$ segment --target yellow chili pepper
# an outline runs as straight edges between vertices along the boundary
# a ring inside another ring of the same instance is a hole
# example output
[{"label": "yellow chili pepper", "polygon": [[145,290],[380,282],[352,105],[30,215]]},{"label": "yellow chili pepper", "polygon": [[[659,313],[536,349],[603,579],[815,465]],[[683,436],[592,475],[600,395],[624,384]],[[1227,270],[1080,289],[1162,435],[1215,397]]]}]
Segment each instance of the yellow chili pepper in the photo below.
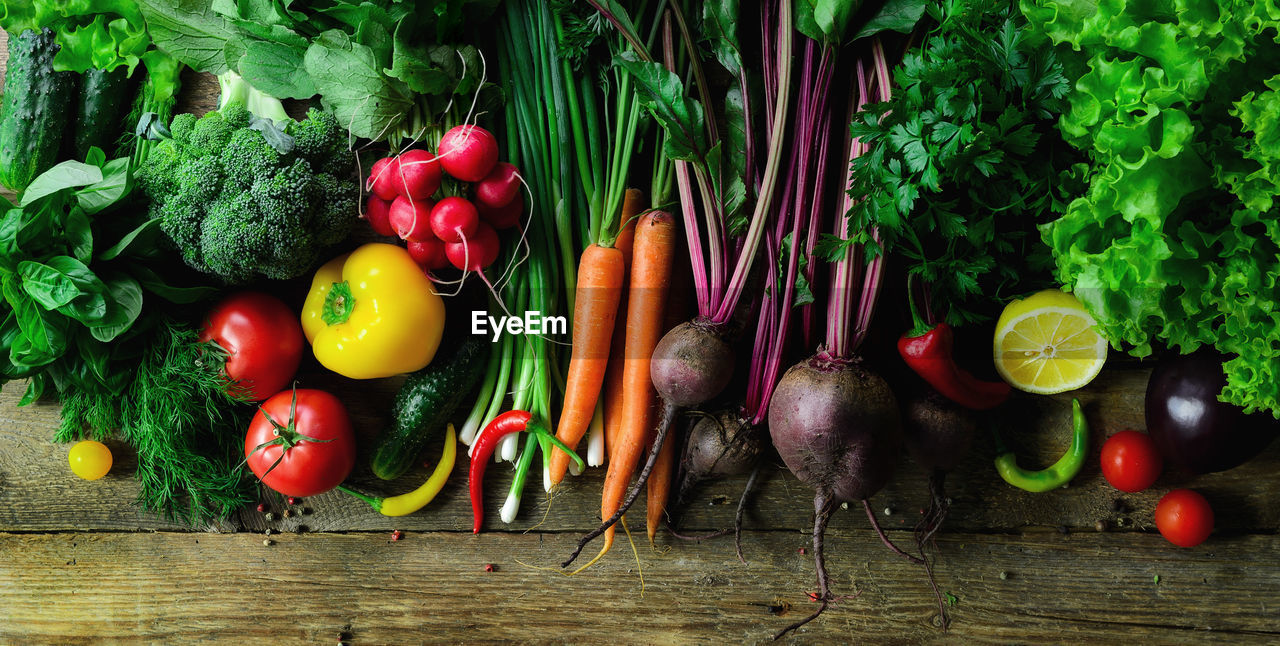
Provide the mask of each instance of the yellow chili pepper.
[{"label": "yellow chili pepper", "polygon": [[430,363],[440,344],[445,317],[443,301],[435,292],[429,279],[404,248],[386,243],[370,243],[325,264],[316,273],[304,305],[301,320],[304,332],[318,361],[327,368],[346,377],[357,379],[379,378],[417,371]]},{"label": "yellow chili pepper", "polygon": [[440,461],[432,474],[425,483],[413,491],[401,495],[385,498],[378,498],[359,493],[344,486],[338,486],[343,491],[367,502],[378,512],[388,517],[404,516],[419,510],[429,503],[442,489],[454,466],[456,455],[456,434],[453,424],[448,424],[446,432],[444,449]]}]

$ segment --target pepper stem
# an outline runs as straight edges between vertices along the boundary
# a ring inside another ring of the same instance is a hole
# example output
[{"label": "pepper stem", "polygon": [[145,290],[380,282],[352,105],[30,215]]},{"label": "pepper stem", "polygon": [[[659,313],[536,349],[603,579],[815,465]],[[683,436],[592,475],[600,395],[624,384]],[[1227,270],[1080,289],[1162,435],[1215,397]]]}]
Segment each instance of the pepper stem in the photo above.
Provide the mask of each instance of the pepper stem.
[{"label": "pepper stem", "polygon": [[346,281],[334,282],[326,297],[322,312],[322,320],[327,325],[335,325],[347,322],[355,306],[355,300],[350,287]]},{"label": "pepper stem", "polygon": [[359,492],[344,485],[339,484],[336,488],[341,491],[357,498],[367,503],[376,511],[381,513],[381,509],[383,498],[374,497]]},{"label": "pepper stem", "polygon": [[915,280],[917,276],[909,273],[907,286],[909,311],[913,322],[913,327],[909,335],[912,338],[923,336],[929,332],[933,327],[920,314],[916,304],[915,285]]}]

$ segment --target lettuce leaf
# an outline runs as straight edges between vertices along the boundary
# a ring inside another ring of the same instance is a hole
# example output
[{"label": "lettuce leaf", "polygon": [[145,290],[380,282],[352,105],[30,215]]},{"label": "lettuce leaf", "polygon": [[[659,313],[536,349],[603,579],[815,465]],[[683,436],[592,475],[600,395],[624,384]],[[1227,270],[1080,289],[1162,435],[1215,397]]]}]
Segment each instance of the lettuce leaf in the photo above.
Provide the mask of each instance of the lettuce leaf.
[{"label": "lettuce leaf", "polygon": [[1220,398],[1250,411],[1265,410],[1280,418],[1280,246],[1280,79],[1279,6],[1269,2],[1186,3],[1163,0],[1022,0],[1021,7],[1033,28],[1052,40],[1064,65],[1077,79],[1059,126],[1066,140],[1089,156],[1087,192],[1070,203],[1064,216],[1041,227],[1042,238],[1054,251],[1057,278],[1072,289],[1098,320],[1100,330],[1114,346],[1145,357],[1159,344],[1185,353],[1209,344],[1230,357],[1223,366],[1228,382]]}]

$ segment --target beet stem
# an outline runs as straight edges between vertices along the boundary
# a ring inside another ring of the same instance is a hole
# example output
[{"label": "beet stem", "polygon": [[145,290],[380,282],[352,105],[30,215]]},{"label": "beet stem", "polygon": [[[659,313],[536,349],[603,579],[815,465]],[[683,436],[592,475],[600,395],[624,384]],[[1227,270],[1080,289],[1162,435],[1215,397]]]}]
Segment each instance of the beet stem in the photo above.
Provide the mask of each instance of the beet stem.
[{"label": "beet stem", "polygon": [[872,526],[884,544],[893,552],[907,559],[914,564],[922,565],[926,562],[922,559],[914,556],[904,551],[898,547],[890,540],[881,527],[867,499],[863,499],[862,503]]},{"label": "beet stem", "polygon": [[587,544],[604,533],[626,513],[638,497],[639,493],[645,486],[666,438],[669,428],[673,425],[678,409],[675,405],[663,401],[663,408],[656,434],[647,460],[643,469],[622,505],[610,518],[582,538],[569,558],[562,563],[562,568],[567,568],[581,553]]},{"label": "beet stem", "polygon": [[736,511],[734,532],[736,553],[739,559],[743,564],[748,563],[743,556],[741,541],[741,533],[746,505],[749,497],[755,487],[761,469],[758,462],[753,469],[745,486]]}]

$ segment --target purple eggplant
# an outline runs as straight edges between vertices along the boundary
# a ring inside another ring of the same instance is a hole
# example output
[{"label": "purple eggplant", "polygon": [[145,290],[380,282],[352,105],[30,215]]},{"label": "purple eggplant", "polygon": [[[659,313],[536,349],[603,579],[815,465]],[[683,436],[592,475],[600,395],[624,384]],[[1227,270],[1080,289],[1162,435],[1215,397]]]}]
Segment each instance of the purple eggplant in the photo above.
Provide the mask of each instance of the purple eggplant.
[{"label": "purple eggplant", "polygon": [[1149,380],[1145,401],[1145,412],[1148,432],[1161,452],[1169,463],[1195,475],[1226,470],[1242,464],[1260,453],[1280,432],[1280,424],[1266,411],[1245,415],[1241,407],[1219,401],[1218,397],[1224,386],[1223,357],[1211,351],[1201,351],[1188,355],[1168,355],[1158,363]]}]

